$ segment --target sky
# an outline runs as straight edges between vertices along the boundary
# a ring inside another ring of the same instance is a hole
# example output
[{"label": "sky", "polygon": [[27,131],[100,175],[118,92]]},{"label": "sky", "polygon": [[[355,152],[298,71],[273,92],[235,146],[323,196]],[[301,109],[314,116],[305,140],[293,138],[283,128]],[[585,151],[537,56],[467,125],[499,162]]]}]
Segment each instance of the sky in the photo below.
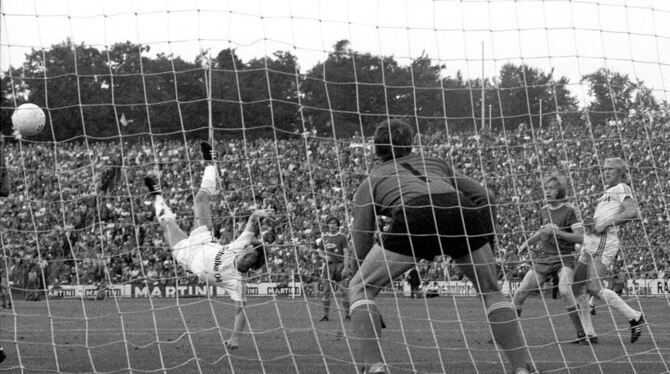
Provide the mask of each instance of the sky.
[{"label": "sky", "polygon": [[380,55],[391,55],[403,65],[424,53],[446,67],[446,74],[454,76],[459,69],[465,77],[476,78],[482,76],[482,57],[484,76],[494,76],[505,62],[525,63],[569,78],[574,85],[569,88],[582,101],[586,100],[587,92],[579,82],[580,77],[604,66],[642,80],[662,99],[670,101],[670,1],[664,0],[516,0],[267,0],[3,0],[0,24],[0,70],[20,65],[31,48],[47,48],[68,38],[101,49],[116,42],[130,41],[151,46],[151,54],[161,52],[192,61],[200,50],[210,50],[213,55],[223,48],[234,48],[243,60],[268,55],[277,50],[288,50],[297,56],[303,73],[325,57],[337,40],[349,39],[353,50]]}]

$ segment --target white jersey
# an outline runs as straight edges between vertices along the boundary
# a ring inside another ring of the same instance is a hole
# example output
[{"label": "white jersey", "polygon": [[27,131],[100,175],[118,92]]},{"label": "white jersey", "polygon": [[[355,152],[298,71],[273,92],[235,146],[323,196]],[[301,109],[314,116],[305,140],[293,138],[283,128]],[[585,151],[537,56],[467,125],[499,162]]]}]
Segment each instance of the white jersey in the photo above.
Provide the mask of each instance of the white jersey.
[{"label": "white jersey", "polygon": [[241,253],[254,236],[253,232],[245,231],[234,241],[225,246],[215,242],[211,233],[206,226],[200,226],[191,232],[189,237],[177,243],[172,251],[172,255],[181,266],[213,285],[220,286],[228,290],[233,300],[240,301],[244,300],[242,280],[242,274],[237,270],[235,262],[236,256]]},{"label": "white jersey", "polygon": [[[608,189],[598,200],[598,203],[594,215],[594,224],[597,225],[613,218],[617,214],[623,210],[623,202],[626,197],[633,198],[632,191],[628,184],[620,183]],[[617,228],[613,227],[616,233]]]}]

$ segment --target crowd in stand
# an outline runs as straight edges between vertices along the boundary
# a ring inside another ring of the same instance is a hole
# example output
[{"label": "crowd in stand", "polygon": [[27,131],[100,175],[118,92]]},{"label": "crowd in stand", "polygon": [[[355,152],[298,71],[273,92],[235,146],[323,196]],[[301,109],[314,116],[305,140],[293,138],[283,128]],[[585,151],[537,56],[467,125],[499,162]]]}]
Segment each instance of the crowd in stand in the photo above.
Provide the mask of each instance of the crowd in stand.
[{"label": "crowd in stand", "polygon": [[[49,285],[139,282],[167,284],[189,277],[171,258],[141,181],[146,172],[158,172],[164,193],[185,231],[190,231],[193,219],[191,205],[205,165],[199,154],[198,139],[178,140],[155,137],[96,142],[77,140],[59,143],[12,142],[5,151],[12,180],[12,196],[1,201],[0,227],[5,269],[16,286],[27,286],[36,271]],[[512,279],[524,276],[528,258],[516,256],[514,250],[540,225],[536,213],[542,202],[541,179],[556,170],[567,176],[569,200],[577,205],[585,218],[592,215],[596,200],[605,190],[599,165],[606,157],[621,157],[630,162],[633,188],[642,212],[642,219],[622,229],[622,251],[615,266],[632,277],[667,277],[666,270],[670,263],[670,116],[663,112],[636,114],[628,118],[592,126],[586,121],[568,125],[558,120],[539,128],[522,124],[514,131],[489,131],[456,134],[439,131],[421,135],[416,151],[428,156],[445,159],[458,170],[486,184],[495,195],[498,221],[497,246],[502,276]],[[275,246],[277,250],[260,272],[250,275],[250,281],[318,280],[322,263],[313,246],[329,215],[348,223],[353,191],[376,161],[368,139],[355,136],[345,139],[326,138],[307,133],[286,139],[216,139],[221,175],[221,195],[213,200],[214,232],[224,244],[236,237],[253,207],[274,208],[277,214]],[[462,277],[447,257],[418,263],[422,280],[458,279]]]}]

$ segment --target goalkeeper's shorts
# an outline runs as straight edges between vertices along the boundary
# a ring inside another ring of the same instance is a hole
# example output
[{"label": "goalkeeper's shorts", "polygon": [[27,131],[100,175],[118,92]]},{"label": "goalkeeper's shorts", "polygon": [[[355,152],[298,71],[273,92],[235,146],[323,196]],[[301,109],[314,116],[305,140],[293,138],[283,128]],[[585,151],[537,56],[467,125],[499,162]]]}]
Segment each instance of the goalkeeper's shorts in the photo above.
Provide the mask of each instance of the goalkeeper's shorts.
[{"label": "goalkeeper's shorts", "polygon": [[586,256],[589,256],[595,260],[600,261],[605,267],[609,267],[619,251],[620,242],[617,233],[614,231],[607,231],[601,235],[597,235],[589,234],[585,235],[578,262],[587,264],[589,260]]},{"label": "goalkeeper's shorts", "polygon": [[455,258],[459,258],[469,254],[493,240],[493,220],[490,215],[490,209],[476,205],[461,193],[450,193],[418,196],[408,201],[404,205],[394,209],[390,226],[388,231],[381,236],[384,249],[397,253],[431,260],[436,256],[445,254]]}]

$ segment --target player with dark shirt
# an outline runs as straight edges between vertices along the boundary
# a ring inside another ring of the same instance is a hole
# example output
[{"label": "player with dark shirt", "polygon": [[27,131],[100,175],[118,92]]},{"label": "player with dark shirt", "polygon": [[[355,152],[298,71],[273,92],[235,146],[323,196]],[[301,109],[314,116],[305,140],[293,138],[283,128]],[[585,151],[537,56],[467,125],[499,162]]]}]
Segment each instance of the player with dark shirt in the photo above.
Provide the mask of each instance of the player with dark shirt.
[{"label": "player with dark shirt", "polygon": [[580,320],[577,303],[571,289],[573,280],[573,270],[575,266],[575,245],[583,241],[583,230],[579,208],[565,201],[566,195],[566,187],[563,178],[553,174],[545,180],[543,184],[544,195],[548,203],[539,210],[539,216],[542,226],[518,248],[520,253],[528,249],[530,245],[536,242],[540,242],[538,248],[531,252],[532,267],[525,275],[519,287],[514,293],[513,302],[519,316],[521,314],[522,306],[527,297],[544,283],[557,275],[559,279],[558,284],[559,293],[567,308],[568,315],[576,330],[578,338],[574,343],[598,343],[596,336],[586,336]]},{"label": "player with dark shirt", "polygon": [[333,293],[333,283],[337,284],[342,291],[343,295],[343,307],[346,311],[345,320],[350,320],[349,309],[349,296],[346,282],[350,274],[350,251],[347,238],[340,230],[340,223],[338,219],[334,217],[329,217],[326,222],[328,226],[328,232],[324,234],[317,241],[317,245],[321,256],[324,261],[324,266],[322,270],[321,279],[323,290],[322,303],[324,314],[320,321],[329,321],[330,298]]},{"label": "player with dark shirt", "polygon": [[[355,192],[352,236],[356,258],[363,261],[350,283],[352,329],[355,342],[355,359],[364,369],[365,373],[387,373],[379,342],[382,330],[375,298],[381,289],[411,268],[421,259],[432,259],[438,255],[450,255],[472,282],[483,299],[494,338],[510,360],[514,374],[528,373],[532,366],[530,355],[522,336],[520,326],[513,306],[500,291],[494,269],[495,260],[490,243],[493,233],[493,220],[490,207],[493,201],[486,189],[474,180],[457,173],[443,160],[411,154],[414,131],[407,123],[399,120],[389,120],[378,125],[374,137],[375,153],[383,162],[371,171]],[[381,244],[375,244],[376,221],[379,215],[393,217],[389,230],[381,234]]]}]

